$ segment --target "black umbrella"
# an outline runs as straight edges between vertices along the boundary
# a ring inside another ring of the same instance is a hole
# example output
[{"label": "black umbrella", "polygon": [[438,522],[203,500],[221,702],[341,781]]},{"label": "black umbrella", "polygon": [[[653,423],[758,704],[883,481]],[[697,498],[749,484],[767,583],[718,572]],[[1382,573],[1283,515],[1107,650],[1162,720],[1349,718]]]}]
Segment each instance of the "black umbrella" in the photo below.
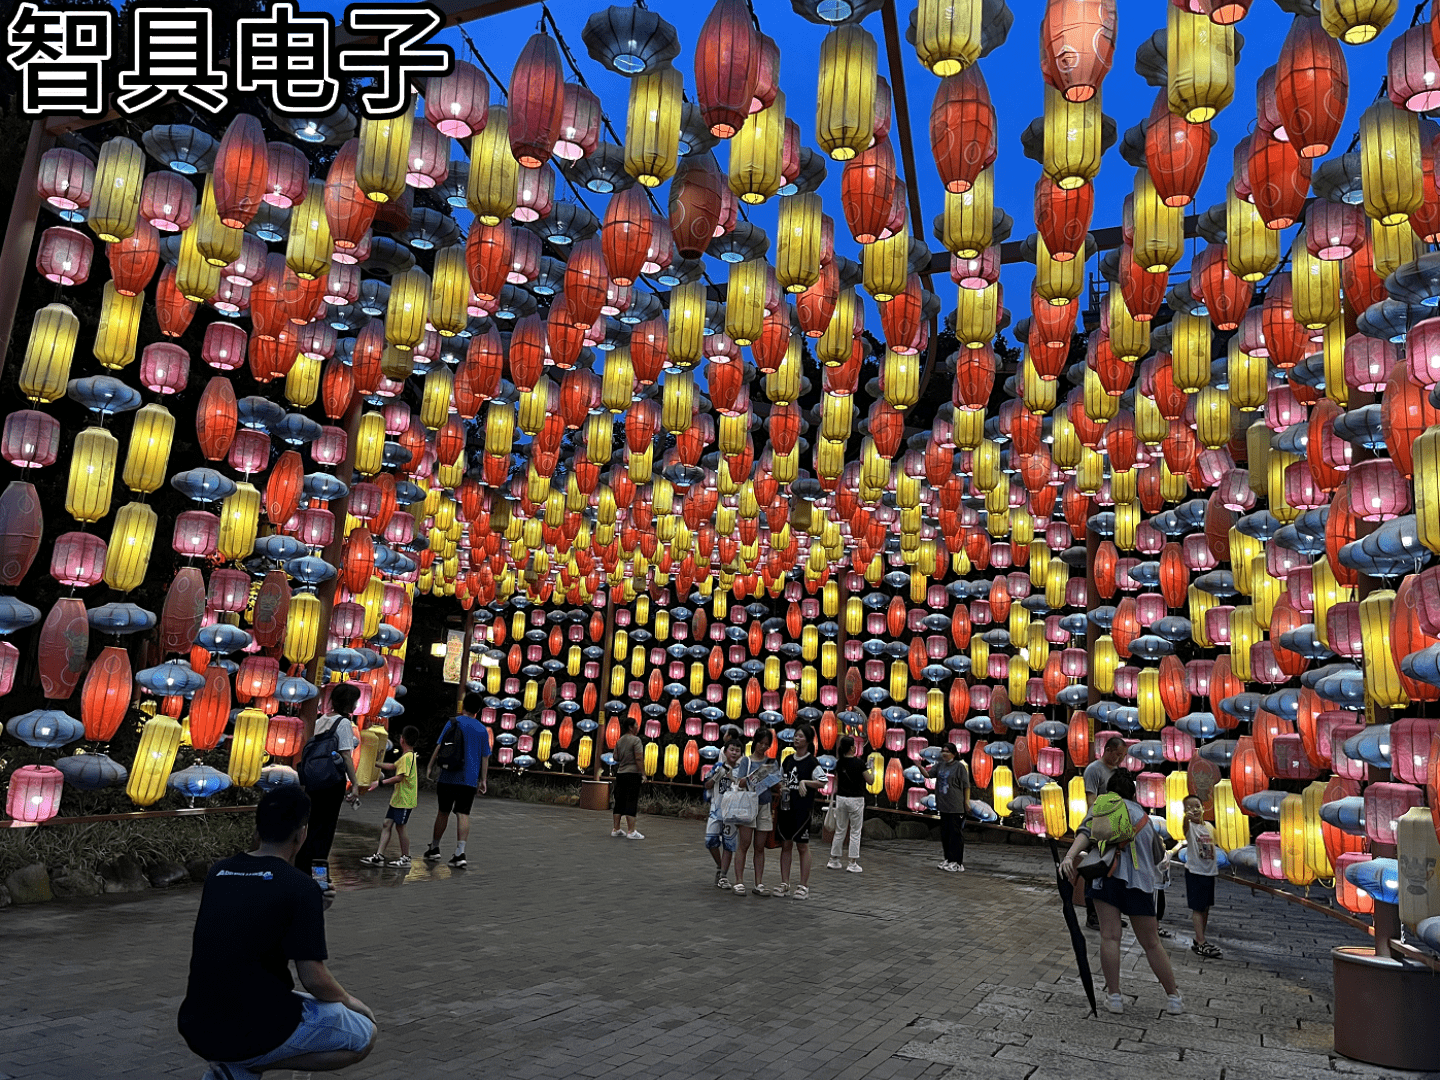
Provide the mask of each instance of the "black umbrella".
[{"label": "black umbrella", "polygon": [[1060,857],[1055,839],[1050,837],[1049,844],[1055,864],[1058,890],[1062,901],[1062,910],[1070,935],[1080,977],[1089,1002],[1092,1016],[1097,1015],[1097,1005],[1093,977],[1090,966],[1087,941],[1080,926],[1073,902],[1074,885],[1060,873]]}]

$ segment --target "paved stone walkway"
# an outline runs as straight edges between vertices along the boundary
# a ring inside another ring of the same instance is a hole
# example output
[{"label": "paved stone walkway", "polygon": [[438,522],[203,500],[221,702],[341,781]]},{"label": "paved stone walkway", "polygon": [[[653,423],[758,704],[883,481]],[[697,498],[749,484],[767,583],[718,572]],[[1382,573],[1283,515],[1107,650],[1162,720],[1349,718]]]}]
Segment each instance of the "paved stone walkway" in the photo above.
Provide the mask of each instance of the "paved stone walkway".
[{"label": "paved stone walkway", "polygon": [[[1189,917],[1178,901],[1167,918],[1173,959],[1189,1012],[1165,1016],[1163,994],[1129,935],[1124,956],[1127,1012],[1089,1019],[1043,848],[971,842],[964,875],[934,870],[939,846],[917,841],[865,844],[863,876],[827,871],[819,859],[807,902],[717,892],[698,822],[642,817],[643,843],[609,838],[609,814],[481,799],[477,806],[469,869],[347,870],[328,920],[332,970],[380,1015],[382,1042],[368,1062],[344,1075],[359,1078],[485,1077],[536,1080],[587,1078],[890,1080],[944,1076],[957,1080],[1146,1077],[1289,1080],[1385,1072],[1332,1056],[1330,948],[1360,936],[1333,920],[1223,882],[1211,926],[1226,959],[1204,962],[1189,952]],[[0,913],[0,1079],[200,1077],[204,1070],[174,1032],[199,888],[58,903]],[[374,798],[344,819],[334,861],[354,860],[371,849],[384,804]],[[433,799],[425,793],[412,825],[417,856],[432,820]],[[770,852],[766,880],[778,882],[778,852]],[[1098,939],[1091,933],[1092,959],[1098,978]]]}]

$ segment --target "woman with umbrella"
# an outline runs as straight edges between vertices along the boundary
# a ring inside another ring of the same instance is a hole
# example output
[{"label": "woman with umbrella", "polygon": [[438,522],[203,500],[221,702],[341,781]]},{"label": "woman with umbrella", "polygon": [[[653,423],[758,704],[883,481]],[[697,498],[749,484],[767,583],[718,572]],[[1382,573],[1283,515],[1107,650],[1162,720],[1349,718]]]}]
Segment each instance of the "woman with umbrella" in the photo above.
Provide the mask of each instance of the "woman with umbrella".
[{"label": "woman with umbrella", "polygon": [[[1080,857],[1093,848],[1114,867],[1096,865],[1094,878],[1087,872],[1087,894],[1095,903],[1101,930],[1101,965],[1106,987],[1106,1009],[1113,1014],[1124,1012],[1119,977],[1122,914],[1128,916],[1152,970],[1168,994],[1167,1013],[1182,1014],[1183,1002],[1168,956],[1159,938],[1154,894],[1159,882],[1158,863],[1164,849],[1145,809],[1135,802],[1136,787],[1132,774],[1121,769],[1112,775],[1107,786],[1107,797],[1098,798],[1078,830],[1076,838],[1060,865],[1060,872],[1073,883],[1080,873]],[[1093,838],[1098,834],[1117,838],[1108,845]]]}]

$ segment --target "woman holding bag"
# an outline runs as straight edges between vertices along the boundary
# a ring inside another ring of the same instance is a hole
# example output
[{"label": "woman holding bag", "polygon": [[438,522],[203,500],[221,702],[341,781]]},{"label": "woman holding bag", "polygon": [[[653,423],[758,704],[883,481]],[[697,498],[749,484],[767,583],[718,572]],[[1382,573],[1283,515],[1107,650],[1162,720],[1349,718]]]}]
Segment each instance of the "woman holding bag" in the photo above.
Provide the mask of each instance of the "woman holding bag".
[{"label": "woman holding bag", "polygon": [[750,753],[741,760],[735,774],[740,790],[753,792],[758,796],[756,817],[752,823],[739,822],[739,832],[734,891],[742,896],[745,892],[744,873],[747,853],[754,844],[754,894],[764,896],[769,895],[763,880],[765,861],[765,842],[773,828],[772,799],[774,791],[781,781],[779,765],[768,756],[775,735],[770,728],[761,726],[752,740]]},{"label": "woman holding bag", "polygon": [[[863,825],[866,785],[873,780],[873,769],[859,757],[854,737],[847,735],[839,740],[836,768],[837,787],[833,806],[836,820],[834,837],[827,869],[839,869],[844,868],[853,873],[863,872],[858,860]],[[847,867],[841,860],[847,834],[849,838],[849,862]]]},{"label": "woman holding bag", "polygon": [[[808,883],[811,869],[809,833],[816,794],[828,777],[813,752],[814,730],[803,724],[794,729],[794,753],[781,764],[782,785],[779,808],[775,812],[775,836],[779,839],[782,849],[780,857],[781,880],[776,896],[792,895],[795,900],[809,899]],[[800,884],[790,893],[790,880],[793,850],[799,848]]]}]

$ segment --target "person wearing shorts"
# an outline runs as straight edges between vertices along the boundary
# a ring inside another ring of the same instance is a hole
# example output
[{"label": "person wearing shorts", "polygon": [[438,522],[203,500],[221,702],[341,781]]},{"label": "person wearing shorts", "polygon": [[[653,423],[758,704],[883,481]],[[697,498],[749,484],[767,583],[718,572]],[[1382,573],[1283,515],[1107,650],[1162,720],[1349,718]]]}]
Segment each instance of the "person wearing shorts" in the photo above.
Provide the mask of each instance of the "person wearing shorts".
[{"label": "person wearing shorts", "polygon": [[[639,792],[644,775],[643,768],[644,744],[637,734],[638,722],[634,717],[627,715],[621,719],[621,735],[616,744],[614,752],[615,774],[612,837],[622,836],[634,840],[643,840],[644,836],[636,827]],[[622,820],[628,823],[628,828],[622,828]]]},{"label": "person wearing shorts", "polygon": [[[405,727],[400,736],[401,756],[393,763],[380,763],[377,768],[392,775],[375,781],[368,790],[372,791],[381,786],[391,786],[393,790],[376,851],[361,860],[363,864],[376,867],[388,865],[397,868],[409,868],[411,864],[407,826],[411,814],[418,801],[418,762],[414,748],[418,743],[420,730],[412,725]],[[385,854],[392,832],[398,837],[401,855],[387,863]]]},{"label": "person wearing shorts", "polygon": [[[774,813],[775,834],[781,843],[780,866],[782,878],[775,895],[782,897],[789,895],[798,900],[808,899],[811,862],[809,835],[816,793],[826,784],[827,774],[814,755],[814,731],[807,724],[794,728],[793,753],[782,762],[779,804]],[[793,852],[799,848],[800,884],[790,893],[790,880]]]},{"label": "person wearing shorts", "polygon": [[728,892],[732,889],[728,874],[738,841],[738,825],[724,822],[721,813],[722,796],[736,786],[735,770],[743,754],[743,745],[738,738],[732,738],[725,743],[720,760],[704,775],[703,786],[710,801],[705,837],[705,845],[716,866],[715,886]]},{"label": "person wearing shorts", "polygon": [[[217,862],[208,874],[195,923],[187,991],[178,1013],[178,1030],[193,1052],[210,1063],[204,1080],[254,1080],[268,1070],[333,1071],[360,1062],[371,1053],[378,1033],[373,1012],[341,986],[327,966],[323,895],[310,876],[291,865],[306,838],[311,800],[298,785],[284,785],[266,794],[255,809],[257,849]],[[304,993],[295,991],[290,969],[292,962]]]},{"label": "person wearing shorts", "polygon": [[483,696],[474,692],[466,692],[461,713],[445,725],[427,766],[427,778],[434,779],[437,757],[452,724],[458,726],[464,737],[465,767],[459,770],[441,769],[437,786],[437,815],[432,832],[432,842],[422,856],[428,863],[441,858],[440,843],[445,834],[451,813],[457,817],[457,843],[455,853],[448,862],[451,867],[462,868],[467,866],[466,849],[470,828],[470,816],[477,790],[483,794],[487,788],[491,744],[488,729],[476,718],[483,705]]},{"label": "person wearing shorts", "polygon": [[763,880],[765,861],[765,845],[769,834],[773,829],[772,799],[780,780],[779,765],[768,756],[775,740],[773,730],[763,726],[758,728],[752,740],[750,753],[742,759],[737,768],[736,775],[740,788],[758,793],[759,801],[756,818],[753,825],[740,824],[734,890],[738,894],[744,895],[745,890],[743,882],[746,858],[753,845],[754,894],[764,896],[769,895]]},{"label": "person wearing shorts", "polygon": [[1184,800],[1185,822],[1185,840],[1174,851],[1185,850],[1185,880],[1187,904],[1191,911],[1194,940],[1191,951],[1206,959],[1221,959],[1221,950],[1207,939],[1208,915],[1214,904],[1216,880],[1218,876],[1217,846],[1213,826],[1204,820],[1203,802],[1197,796],[1191,795]]}]

